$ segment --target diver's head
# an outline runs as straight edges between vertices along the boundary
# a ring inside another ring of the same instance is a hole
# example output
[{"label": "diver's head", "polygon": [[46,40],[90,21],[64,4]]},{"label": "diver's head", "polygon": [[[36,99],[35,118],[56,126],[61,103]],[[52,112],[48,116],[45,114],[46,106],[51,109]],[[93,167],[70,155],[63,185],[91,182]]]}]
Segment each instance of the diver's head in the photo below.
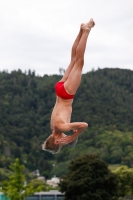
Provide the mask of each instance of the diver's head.
[{"label": "diver's head", "polygon": [[55,154],[59,152],[62,146],[59,144],[59,140],[56,139],[53,135],[52,133],[45,141],[42,145],[42,148],[43,150],[51,152],[53,154]]}]

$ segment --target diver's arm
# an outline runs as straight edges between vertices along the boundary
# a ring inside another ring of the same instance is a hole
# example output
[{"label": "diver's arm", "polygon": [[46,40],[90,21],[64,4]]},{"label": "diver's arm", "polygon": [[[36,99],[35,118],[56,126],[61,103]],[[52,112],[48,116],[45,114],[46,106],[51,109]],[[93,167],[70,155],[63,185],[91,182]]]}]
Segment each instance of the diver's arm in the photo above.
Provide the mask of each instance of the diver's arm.
[{"label": "diver's arm", "polygon": [[63,132],[71,130],[73,130],[73,135],[69,136],[66,136],[60,139],[60,144],[65,145],[65,144],[69,144],[70,143],[78,137],[88,126],[88,124],[84,122],[72,122],[74,123],[69,123],[63,124],[60,126],[60,130]]}]

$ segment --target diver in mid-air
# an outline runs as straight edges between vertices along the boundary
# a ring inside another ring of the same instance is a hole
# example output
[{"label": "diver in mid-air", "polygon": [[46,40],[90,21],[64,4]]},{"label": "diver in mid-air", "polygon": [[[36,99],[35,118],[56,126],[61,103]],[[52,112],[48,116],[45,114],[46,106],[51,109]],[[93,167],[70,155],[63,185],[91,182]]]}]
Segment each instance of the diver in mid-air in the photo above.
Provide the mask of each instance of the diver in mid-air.
[{"label": "diver in mid-air", "polygon": [[[54,154],[55,153],[59,152],[63,145],[69,144],[71,146],[75,146],[76,142],[77,144],[78,137],[88,126],[89,125],[85,122],[70,122],[71,119],[72,107],[74,96],[81,82],[82,70],[84,63],[84,55],[86,47],[87,39],[92,27],[96,24],[95,23],[91,18],[89,22],[85,24],[81,24],[79,33],[72,47],[71,57],[71,61],[63,77],[60,81],[56,83],[55,87],[56,97],[56,101],[51,117],[51,127],[52,133],[46,140],[42,145],[42,149],[50,152]],[[72,136],[67,136],[67,135],[63,133],[72,130],[73,132]]]}]

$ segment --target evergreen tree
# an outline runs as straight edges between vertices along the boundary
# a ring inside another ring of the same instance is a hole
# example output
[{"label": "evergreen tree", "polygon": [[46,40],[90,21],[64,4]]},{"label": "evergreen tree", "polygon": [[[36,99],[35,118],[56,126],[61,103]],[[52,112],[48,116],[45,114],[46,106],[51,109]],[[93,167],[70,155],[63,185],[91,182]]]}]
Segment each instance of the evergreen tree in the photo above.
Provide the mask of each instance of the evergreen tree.
[{"label": "evergreen tree", "polygon": [[11,200],[24,200],[26,196],[33,194],[35,192],[31,186],[27,185],[25,185],[25,175],[23,174],[24,166],[20,164],[19,159],[16,159],[14,164],[11,165],[10,168],[12,170],[12,174],[13,175],[9,176],[9,180],[7,180],[3,181],[2,187],[2,191],[6,196],[7,197]]}]

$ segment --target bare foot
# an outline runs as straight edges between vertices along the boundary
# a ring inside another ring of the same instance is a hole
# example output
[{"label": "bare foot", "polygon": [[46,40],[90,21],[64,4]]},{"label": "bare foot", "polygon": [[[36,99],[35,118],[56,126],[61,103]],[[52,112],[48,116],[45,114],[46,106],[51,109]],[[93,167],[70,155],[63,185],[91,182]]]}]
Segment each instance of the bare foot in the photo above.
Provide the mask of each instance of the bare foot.
[{"label": "bare foot", "polygon": [[85,23],[82,23],[80,26],[80,31],[83,32],[83,28],[85,25]]},{"label": "bare foot", "polygon": [[91,30],[92,27],[94,27],[95,23],[93,19],[91,18],[89,22],[85,24],[83,24],[81,25],[83,30]]},{"label": "bare foot", "polygon": [[81,30],[84,25],[85,27],[85,23],[82,23],[80,26]]}]

